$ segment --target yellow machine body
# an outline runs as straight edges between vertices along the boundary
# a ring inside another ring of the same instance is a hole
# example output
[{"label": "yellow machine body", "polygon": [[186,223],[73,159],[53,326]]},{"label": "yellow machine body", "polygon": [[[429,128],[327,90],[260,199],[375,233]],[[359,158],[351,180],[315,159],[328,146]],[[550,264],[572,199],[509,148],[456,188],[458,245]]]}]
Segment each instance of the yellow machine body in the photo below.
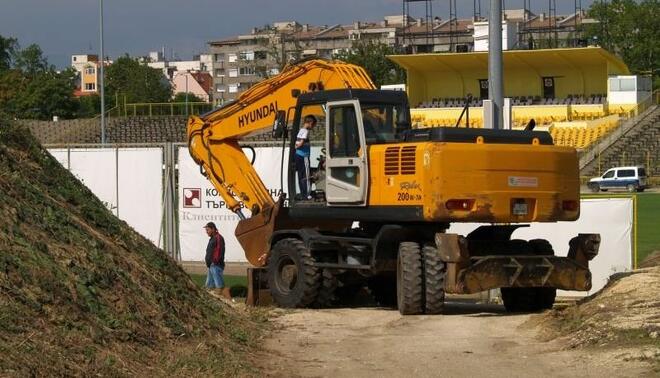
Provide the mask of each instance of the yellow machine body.
[{"label": "yellow machine body", "polygon": [[513,223],[571,221],[579,217],[579,184],[577,168],[577,155],[574,149],[551,145],[529,144],[490,144],[476,141],[472,143],[454,143],[430,142],[372,145],[369,149],[369,195],[368,206],[422,207],[423,221],[434,222],[468,222]]}]

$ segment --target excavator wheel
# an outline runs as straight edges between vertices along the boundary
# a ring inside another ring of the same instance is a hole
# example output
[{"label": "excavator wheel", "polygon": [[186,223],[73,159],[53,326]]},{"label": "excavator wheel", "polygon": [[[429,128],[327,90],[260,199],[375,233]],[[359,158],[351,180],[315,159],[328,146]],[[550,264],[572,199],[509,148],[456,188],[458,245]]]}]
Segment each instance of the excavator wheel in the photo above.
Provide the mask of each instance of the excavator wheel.
[{"label": "excavator wheel", "polygon": [[278,306],[287,308],[304,307],[311,305],[318,296],[321,274],[318,268],[314,267],[314,260],[309,250],[302,241],[292,238],[287,238],[277,242],[272,249],[268,262],[268,282],[273,300]]},{"label": "excavator wheel", "polygon": [[[535,289],[536,302],[538,310],[551,309],[553,306],[555,301],[557,289],[550,287],[540,287]],[[531,239],[529,242],[534,254],[540,256],[554,256],[554,249],[548,240],[542,239]]]},{"label": "excavator wheel", "polygon": [[445,292],[446,264],[441,259],[438,250],[434,246],[428,245],[422,249],[422,253],[424,261],[425,298],[425,313],[430,314],[438,314],[442,312],[444,306]]},{"label": "excavator wheel", "polygon": [[336,292],[341,283],[340,282],[335,274],[331,270],[327,269],[323,269],[321,276],[321,282],[319,288],[318,295],[314,303],[314,307],[319,308],[328,308],[336,306],[338,302],[337,294]]},{"label": "excavator wheel", "polygon": [[501,288],[502,300],[507,311],[510,312],[536,312],[552,308],[556,297],[556,288],[544,287],[538,287],[510,288]]},{"label": "excavator wheel", "polygon": [[500,288],[503,303],[507,312],[534,312],[539,310],[536,304],[536,288],[530,287],[525,287],[521,288],[517,287]]},{"label": "excavator wheel", "polygon": [[548,240],[544,239],[533,239],[528,241],[528,243],[531,249],[533,254],[539,256],[541,255],[546,256],[554,256],[554,250],[552,246]]},{"label": "excavator wheel", "polygon": [[368,287],[374,299],[379,306],[394,308],[397,306],[397,288],[396,277],[392,276],[379,275],[370,278],[368,282]]},{"label": "excavator wheel", "polygon": [[397,271],[397,301],[399,312],[403,315],[408,315],[419,314],[423,312],[423,279],[422,256],[421,249],[418,243],[412,242],[401,242],[398,250]]}]

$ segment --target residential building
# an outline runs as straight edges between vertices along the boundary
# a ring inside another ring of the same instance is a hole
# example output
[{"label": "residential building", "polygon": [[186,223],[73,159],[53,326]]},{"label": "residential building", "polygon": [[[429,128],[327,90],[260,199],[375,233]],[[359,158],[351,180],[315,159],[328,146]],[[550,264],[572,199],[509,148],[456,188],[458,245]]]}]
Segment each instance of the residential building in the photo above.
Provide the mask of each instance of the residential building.
[{"label": "residential building", "polygon": [[[233,99],[240,93],[260,81],[277,73],[288,62],[310,57],[331,58],[340,51],[350,48],[356,41],[377,41],[394,47],[402,53],[414,54],[451,52],[456,53],[488,50],[488,20],[478,16],[467,19],[415,18],[405,15],[385,16],[381,22],[355,22],[349,25],[314,26],[293,21],[277,22],[262,28],[253,28],[250,33],[230,38],[209,42],[210,71],[213,77],[213,101],[217,104]],[[556,47],[586,46],[587,42],[579,38],[582,23],[594,22],[585,18],[584,12],[580,10],[571,15],[557,16],[535,15],[528,9],[511,9],[504,12],[503,23],[504,28],[503,45],[505,49],[524,49]]]},{"label": "residential building", "polygon": [[172,81],[173,92],[176,96],[177,93],[190,93],[200,98],[205,102],[209,102],[212,91],[213,79],[208,72],[192,72],[185,71],[181,72],[177,72]]},{"label": "residential building", "polygon": [[144,58],[148,66],[154,68],[162,70],[164,75],[171,81],[173,80],[176,75],[182,72],[206,72],[211,73],[212,56],[207,54],[195,55],[192,60],[185,61],[179,60],[168,61],[162,52],[158,52],[154,51],[149,53],[148,57]]},{"label": "residential building", "polygon": [[75,92],[75,96],[82,96],[94,94],[97,94],[99,90],[98,86],[99,78],[99,64],[97,55],[86,55],[80,54],[78,55],[72,55],[71,60],[71,66],[74,68],[78,75],[77,80],[77,88]]}]

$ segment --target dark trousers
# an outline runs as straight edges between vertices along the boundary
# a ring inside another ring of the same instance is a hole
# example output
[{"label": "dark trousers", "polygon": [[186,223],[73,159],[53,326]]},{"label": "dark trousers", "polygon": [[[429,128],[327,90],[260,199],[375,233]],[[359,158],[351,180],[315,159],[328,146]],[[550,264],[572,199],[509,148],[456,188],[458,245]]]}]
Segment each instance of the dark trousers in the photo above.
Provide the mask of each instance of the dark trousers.
[{"label": "dark trousers", "polygon": [[308,156],[303,157],[295,153],[295,166],[297,174],[298,182],[300,190],[300,194],[306,199],[310,194],[310,160]]}]

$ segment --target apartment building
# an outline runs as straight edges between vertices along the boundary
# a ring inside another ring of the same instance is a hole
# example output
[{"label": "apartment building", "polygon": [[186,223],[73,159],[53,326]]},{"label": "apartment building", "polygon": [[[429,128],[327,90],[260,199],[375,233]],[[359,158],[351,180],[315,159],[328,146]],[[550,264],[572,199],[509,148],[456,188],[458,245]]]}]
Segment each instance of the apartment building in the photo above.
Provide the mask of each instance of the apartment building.
[{"label": "apartment building", "polygon": [[99,90],[98,86],[99,78],[99,61],[97,55],[77,54],[79,55],[72,55],[71,60],[71,66],[74,68],[78,75],[77,82],[77,88],[75,92],[75,96],[84,96],[86,95],[97,94]]},{"label": "apartment building", "polygon": [[[293,21],[277,22],[262,28],[253,28],[250,33],[230,38],[209,42],[209,56],[213,81],[213,100],[217,105],[233,99],[241,92],[267,77],[277,74],[286,63],[308,57],[330,58],[342,50],[349,49],[357,41],[376,41],[394,47],[402,53],[414,54],[423,53],[458,53],[487,49],[488,21],[480,17],[465,19],[443,19],[436,17],[431,20],[421,18],[416,19],[407,15],[392,15],[378,22],[355,22],[349,25],[314,26]],[[527,9],[511,9],[504,12],[503,26],[506,30],[503,43],[506,49],[524,49],[586,45],[586,41],[579,40],[577,32],[583,23],[589,22],[582,11],[570,15],[549,17],[544,14],[536,15]]]}]

